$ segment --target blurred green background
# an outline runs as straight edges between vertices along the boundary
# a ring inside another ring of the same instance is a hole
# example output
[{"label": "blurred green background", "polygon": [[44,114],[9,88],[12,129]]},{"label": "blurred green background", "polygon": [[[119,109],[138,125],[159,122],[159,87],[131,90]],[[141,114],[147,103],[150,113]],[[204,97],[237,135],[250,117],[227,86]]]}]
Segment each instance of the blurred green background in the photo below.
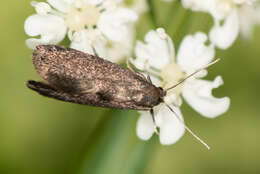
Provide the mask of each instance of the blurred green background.
[{"label": "blurred green background", "polygon": [[[149,174],[164,173],[192,174],[247,173],[260,173],[259,161],[260,157],[260,125],[260,104],[260,65],[260,28],[256,29],[252,40],[248,41],[239,38],[231,48],[225,51],[217,50],[217,57],[221,57],[222,61],[210,69],[208,79],[212,79],[217,75],[222,75],[226,84],[213,92],[217,96],[229,96],[231,100],[231,107],[227,113],[215,119],[207,119],[202,117],[194,111],[185,103],[182,108],[186,123],[206,141],[212,148],[209,152],[188,133],[176,144],[169,146],[163,146],[159,144],[158,137],[154,136],[150,141],[144,142],[138,139],[135,134],[135,126],[138,115],[135,111],[128,111],[97,108],[62,102],[42,97],[29,90],[25,86],[25,82],[30,79],[39,79],[32,65],[31,56],[32,51],[27,48],[24,42],[27,37],[24,32],[23,25],[25,19],[34,12],[29,0],[10,0],[1,2],[0,11],[1,24],[0,31],[0,77],[1,81],[0,90],[0,174],[61,174],[92,173],[120,174],[145,173]],[[161,3],[157,1],[154,5],[155,22],[151,22],[149,14],[145,14],[137,28],[137,38],[142,39],[145,32],[156,26],[166,27],[166,31],[171,34],[176,45],[180,42],[182,37],[186,34],[201,30],[207,30],[212,24],[211,18],[207,15],[195,13],[182,9],[180,5]]]}]

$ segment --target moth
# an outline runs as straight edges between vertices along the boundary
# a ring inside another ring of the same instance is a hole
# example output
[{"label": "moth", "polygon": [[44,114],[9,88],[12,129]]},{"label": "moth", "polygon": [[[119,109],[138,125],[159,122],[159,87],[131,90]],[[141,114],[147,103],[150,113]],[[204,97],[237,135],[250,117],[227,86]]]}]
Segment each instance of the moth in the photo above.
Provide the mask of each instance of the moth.
[{"label": "moth", "polygon": [[149,110],[163,101],[163,97],[167,94],[164,90],[155,86],[141,74],[135,72],[131,69],[126,69],[117,64],[108,61],[99,57],[78,51],[74,49],[53,45],[38,45],[33,55],[33,63],[36,70],[42,79],[43,79],[48,83],[32,81],[32,79],[26,83],[28,87],[33,90],[44,96],[53,98],[64,101],[93,106],[124,109]]},{"label": "moth", "polygon": [[[128,68],[124,68],[117,64],[110,62],[95,55],[91,55],[74,49],[55,45],[38,45],[33,54],[33,63],[36,70],[42,79],[47,82],[39,82],[30,80],[26,83],[27,87],[35,91],[44,96],[64,101],[86,105],[111,108],[128,109],[150,111],[155,125],[155,121],[154,117],[153,108],[163,102],[163,100],[169,90],[177,86],[196,73],[206,68],[216,62],[216,61],[203,68],[196,71],[188,76],[177,84],[167,89],[163,89],[152,84],[150,77],[146,78],[143,74],[136,72],[128,65]],[[168,107],[176,114],[169,106]]]}]

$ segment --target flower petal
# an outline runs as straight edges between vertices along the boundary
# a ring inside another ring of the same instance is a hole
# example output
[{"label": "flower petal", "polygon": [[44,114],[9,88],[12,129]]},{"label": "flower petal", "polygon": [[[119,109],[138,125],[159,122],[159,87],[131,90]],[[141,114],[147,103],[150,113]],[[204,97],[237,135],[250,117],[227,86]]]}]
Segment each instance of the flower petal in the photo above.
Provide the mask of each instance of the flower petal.
[{"label": "flower petal", "polygon": [[239,24],[238,15],[236,10],[232,10],[234,11],[224,20],[224,23],[221,27],[220,25],[220,21],[216,21],[214,26],[211,30],[209,36],[210,34],[210,39],[213,44],[222,49],[226,49],[231,46],[236,39],[238,35],[239,31]]},{"label": "flower petal", "polygon": [[97,25],[100,30],[111,40],[117,42],[118,42],[124,39],[129,33],[129,27],[128,25],[136,21],[138,17],[137,18],[137,14],[133,11],[125,8],[117,8],[114,10],[113,10],[102,12]]},{"label": "flower petal", "polygon": [[212,89],[218,87],[223,84],[223,79],[219,76],[217,76],[213,82],[202,80],[196,79],[188,81],[184,84],[182,94],[184,98],[191,107],[199,113],[204,116],[209,118],[213,118],[226,112],[229,107],[230,103],[230,99],[227,97],[219,98],[215,98],[212,94]]},{"label": "flower petal", "polygon": [[120,42],[116,42],[108,41],[107,45],[106,45],[107,59],[113,62],[117,63],[121,61],[122,59],[127,57],[127,58],[131,56],[133,52],[134,41],[135,37],[135,31],[134,26],[132,26],[128,28],[129,31],[127,36],[122,40]]},{"label": "flower petal", "polygon": [[252,39],[253,33],[255,26],[260,24],[260,4],[256,4],[258,5],[243,5],[239,10],[239,16],[240,32],[242,36],[246,39]]},{"label": "flower petal", "polygon": [[62,40],[63,40],[66,34],[66,26],[63,19],[57,16],[51,15],[40,15],[36,14],[28,17],[25,22],[24,27],[26,34],[30,36],[36,36],[40,35],[42,37],[39,39],[28,39],[26,42],[29,48],[34,49],[36,45],[41,44],[56,44]]},{"label": "flower petal", "polygon": [[141,115],[138,120],[137,123],[137,125],[136,129],[137,135],[140,139],[145,140],[147,140],[151,138],[154,132],[154,127],[153,123],[152,118],[149,112],[141,112],[140,111]]},{"label": "flower petal", "polygon": [[37,2],[33,1],[32,0],[31,5],[36,8],[35,9],[37,13],[37,14],[44,15],[45,15],[51,11],[51,8],[48,3],[42,2]]},{"label": "flower petal", "polygon": [[201,32],[198,32],[194,35],[189,35],[184,38],[180,45],[177,56],[177,64],[180,65],[185,72],[188,73],[194,72],[196,70],[205,66],[213,60],[215,53],[215,51],[213,45],[207,46],[206,43],[207,39],[207,35],[206,34]]},{"label": "flower petal", "polygon": [[93,54],[94,54],[93,50],[89,42],[87,35],[87,31],[83,30],[81,31],[77,32],[76,31],[73,35],[72,41],[70,47],[86,53]]},{"label": "flower petal", "polygon": [[168,46],[167,40],[161,38],[159,34],[156,31],[152,30],[145,35],[145,39],[146,44],[139,41],[138,40],[136,44],[135,51],[136,57],[138,62],[141,62],[136,66],[142,67],[142,61],[144,64],[146,60],[148,64],[148,65],[152,66],[158,69],[161,69],[169,63],[172,59],[170,50]]},{"label": "flower petal", "polygon": [[116,42],[108,44],[107,43],[106,50],[106,59],[112,62],[117,63],[121,61],[124,58],[131,56],[133,48],[133,44],[131,44],[132,39],[128,39],[130,40],[124,40],[120,42]]},{"label": "flower petal", "polygon": [[98,56],[108,60],[112,62],[117,63],[122,60],[122,58],[128,57],[131,55],[132,51],[133,40],[133,36],[131,35],[120,42],[114,42],[110,41],[103,37],[103,35],[98,31],[100,30],[81,30],[83,31],[75,32],[73,35],[72,39],[71,48],[73,48],[90,54],[94,54],[93,47],[94,47],[96,52]]},{"label": "flower petal", "polygon": [[194,11],[198,11],[209,12],[215,7],[215,0],[182,0],[182,6],[183,4],[184,8],[188,8]]},{"label": "flower petal", "polygon": [[70,9],[73,2],[77,0],[47,0],[47,2],[53,6],[55,8],[60,11],[64,13],[67,13]]},{"label": "flower petal", "polygon": [[43,37],[40,39],[31,38],[26,40],[25,43],[27,47],[34,50],[35,48],[36,50],[36,46],[40,45],[51,44],[56,44],[54,43],[50,43],[49,39],[44,37]]},{"label": "flower petal", "polygon": [[180,122],[180,120],[176,118],[179,117],[183,122],[183,118],[179,108],[175,107],[172,104],[171,106],[178,115],[177,116],[169,110],[166,106],[162,106],[156,115],[156,123],[160,128],[160,133],[159,137],[160,139],[160,143],[164,145],[170,145],[175,143],[184,135],[185,129],[184,124]]},{"label": "flower petal", "polygon": [[170,94],[166,94],[168,95],[164,97],[164,102],[168,104],[169,105],[174,104],[175,106],[179,106],[179,108],[182,104],[182,98],[178,95],[174,94],[176,93],[172,93]]},{"label": "flower petal", "polygon": [[82,31],[75,32],[73,35],[71,45],[70,47],[81,51],[86,53],[93,54],[94,54],[93,48],[91,47],[94,47],[97,53],[100,57],[105,57],[106,55],[104,49],[105,45],[107,41],[98,33],[98,30],[80,30]]}]

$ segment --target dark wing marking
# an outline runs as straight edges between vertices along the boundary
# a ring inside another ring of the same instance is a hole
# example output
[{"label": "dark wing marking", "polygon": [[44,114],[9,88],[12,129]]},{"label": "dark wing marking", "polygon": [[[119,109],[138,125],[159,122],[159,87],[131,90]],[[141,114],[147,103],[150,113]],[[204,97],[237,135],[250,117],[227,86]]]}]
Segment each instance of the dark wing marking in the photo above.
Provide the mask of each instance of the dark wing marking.
[{"label": "dark wing marking", "polygon": [[113,100],[113,96],[107,91],[100,91],[95,93],[100,97],[100,100],[109,101]]},{"label": "dark wing marking", "polygon": [[54,98],[56,99],[65,101],[70,102],[74,102],[73,98],[66,93],[58,90],[51,86],[47,84],[41,82],[37,82],[32,80],[28,80],[30,81],[27,81],[26,86],[31,89],[35,91],[44,96]]},{"label": "dark wing marking", "polygon": [[79,90],[79,82],[76,80],[68,76],[62,75],[64,74],[58,74],[60,75],[53,73],[48,73],[47,77],[48,77],[47,81],[53,86],[54,86],[59,89],[67,92],[71,92]]}]

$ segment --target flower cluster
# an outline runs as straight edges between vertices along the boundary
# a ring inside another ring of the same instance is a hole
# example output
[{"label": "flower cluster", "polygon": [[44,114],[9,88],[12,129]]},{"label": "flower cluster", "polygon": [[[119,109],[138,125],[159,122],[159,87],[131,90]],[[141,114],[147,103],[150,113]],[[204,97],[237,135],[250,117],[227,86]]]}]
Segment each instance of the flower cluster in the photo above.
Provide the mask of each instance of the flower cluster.
[{"label": "flower cluster", "polygon": [[34,6],[37,13],[28,17],[25,22],[25,31],[30,37],[40,36],[40,38],[32,38],[25,40],[28,47],[33,49],[40,44],[56,44],[63,40],[67,34],[69,39],[71,42],[71,47],[88,53],[92,54],[96,51],[99,56],[108,58],[115,63],[125,56],[129,56],[133,44],[134,32],[133,24],[138,18],[137,13],[133,10],[120,6],[119,1],[111,0],[48,0],[48,3],[42,2],[31,2],[32,6]]},{"label": "flower cluster", "polygon": [[[138,137],[144,140],[148,140],[156,131],[155,126],[159,128],[159,136],[161,144],[167,145],[172,144],[179,140],[182,136],[187,128],[184,123],[184,119],[181,112],[181,108],[183,101],[187,102],[193,109],[201,115],[208,118],[214,118],[224,113],[228,110],[231,100],[227,97],[217,98],[212,95],[212,90],[223,84],[222,76],[218,76],[212,81],[203,79],[207,74],[206,66],[215,60],[215,48],[227,49],[233,44],[239,33],[246,38],[250,38],[255,25],[260,23],[260,6],[259,1],[255,0],[180,0],[183,7],[196,11],[200,11],[208,13],[214,18],[214,25],[207,34],[201,32],[197,32],[192,35],[186,35],[176,50],[170,36],[166,34],[165,30],[161,28],[155,30],[151,30],[144,36],[144,42],[140,41],[135,41],[135,25],[141,14],[148,10],[147,0],[134,0],[129,4],[122,0],[47,0],[47,2],[37,2],[33,1],[31,4],[35,9],[36,13],[28,17],[25,22],[24,27],[26,34],[32,37],[26,40],[26,45],[33,50],[37,45],[46,44],[58,44],[66,38],[70,41],[70,47],[91,54],[96,54],[113,62],[118,62],[124,58],[130,58],[134,52],[135,58],[130,59],[132,64],[138,69],[146,75],[149,75],[153,84],[164,89],[167,93],[163,103],[153,108],[154,112],[154,121],[149,112],[140,111],[141,115],[138,120],[136,129]],[[172,87],[184,79],[184,82],[173,88]],[[202,70],[191,76],[189,75],[201,69]],[[163,0],[169,2],[174,0]],[[177,1],[173,3],[181,3]]]},{"label": "flower cluster", "polygon": [[250,38],[252,31],[254,25],[260,23],[260,13],[259,11],[260,5],[258,0],[182,0],[182,3],[185,8],[188,8],[194,11],[200,11],[209,13],[214,19],[214,25],[211,30],[209,34],[211,42],[218,47],[222,49],[226,49],[230,47],[234,43],[240,31],[243,36]]},{"label": "flower cluster", "polygon": [[[166,89],[176,84],[188,75],[197,70],[204,67],[211,62],[214,58],[215,53],[213,45],[206,45],[207,35],[203,33],[199,32],[193,35],[187,35],[183,40],[176,55],[175,54],[173,43],[169,36],[165,33],[163,29],[159,28],[157,31],[151,30],[145,36],[145,43],[138,41],[135,48],[136,59],[131,62],[138,68],[147,72],[151,75],[152,82],[156,85]],[[183,123],[177,120],[178,117],[182,117],[180,109],[182,102],[182,97],[192,108],[205,117],[212,118],[224,113],[228,109],[230,101],[228,97],[216,98],[212,95],[212,89],[216,88],[223,84],[222,77],[218,76],[212,81],[203,80],[200,78],[206,77],[207,71],[205,70],[188,79],[180,85],[168,91],[167,95],[165,98],[165,103],[172,107],[177,113],[176,117],[173,117],[173,114],[163,103],[155,108],[155,123],[160,129],[160,142],[165,145],[174,143],[183,135],[185,128]],[[141,112],[141,116],[137,124],[137,135],[142,139],[147,140],[154,134],[154,128],[152,118],[145,112]]]}]

